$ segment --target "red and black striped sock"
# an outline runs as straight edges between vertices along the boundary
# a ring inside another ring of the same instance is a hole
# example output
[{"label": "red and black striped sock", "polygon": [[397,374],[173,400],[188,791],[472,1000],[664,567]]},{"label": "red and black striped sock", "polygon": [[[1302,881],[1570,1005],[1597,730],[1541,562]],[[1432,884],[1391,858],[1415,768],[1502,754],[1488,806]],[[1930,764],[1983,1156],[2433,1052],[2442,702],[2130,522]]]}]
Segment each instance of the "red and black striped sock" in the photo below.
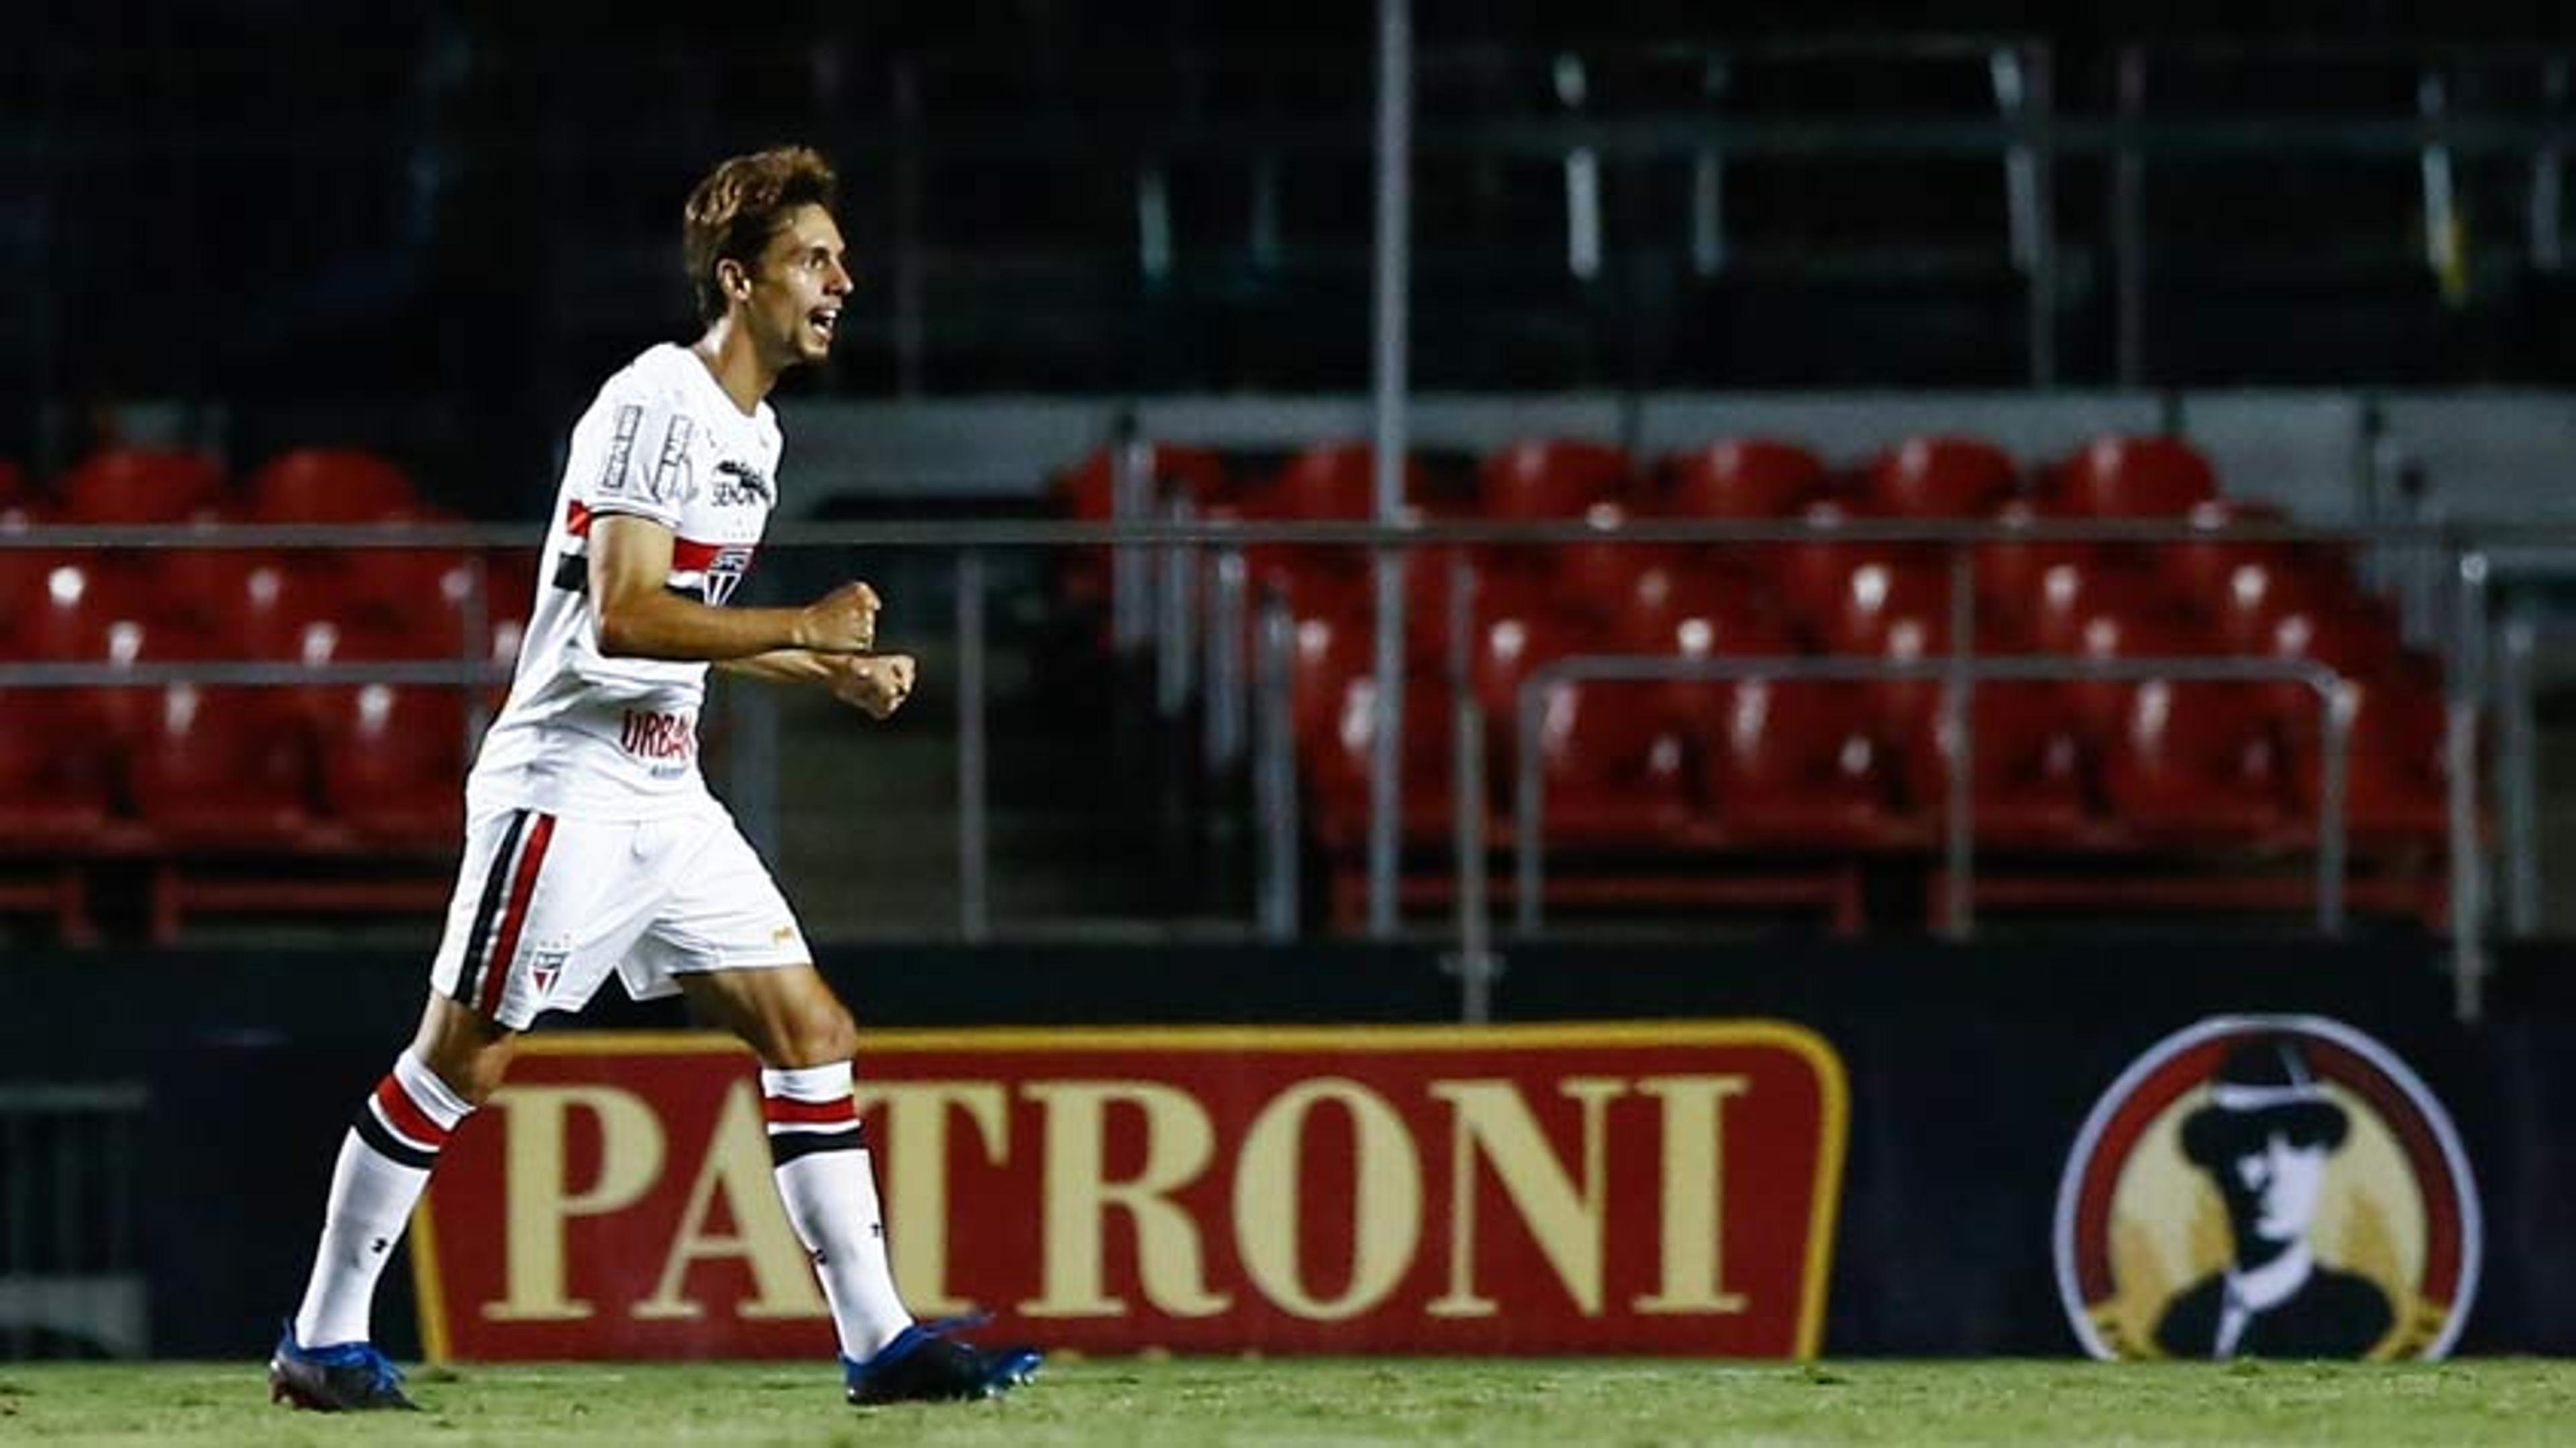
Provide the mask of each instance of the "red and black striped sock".
[{"label": "red and black striped sock", "polygon": [[794,1228],[812,1256],[835,1322],[844,1358],[867,1360],[913,1321],[895,1288],[886,1251],[879,1198],[852,1091],[852,1070],[847,1063],[819,1067],[762,1071],[763,1111],[779,1190]]},{"label": "red and black striped sock", "polygon": [[408,1050],[359,1109],[336,1162],[325,1221],[312,1275],[293,1327],[297,1341],[308,1348],[366,1340],[373,1290],[451,1132],[472,1108]]}]

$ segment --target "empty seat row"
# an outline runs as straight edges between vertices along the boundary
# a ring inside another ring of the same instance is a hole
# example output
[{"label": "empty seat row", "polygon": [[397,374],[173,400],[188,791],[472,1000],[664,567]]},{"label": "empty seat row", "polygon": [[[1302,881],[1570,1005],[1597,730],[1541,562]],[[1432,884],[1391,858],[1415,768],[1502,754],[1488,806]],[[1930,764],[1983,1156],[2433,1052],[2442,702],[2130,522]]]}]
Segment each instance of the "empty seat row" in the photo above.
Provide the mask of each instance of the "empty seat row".
[{"label": "empty seat row", "polygon": [[409,476],[387,459],[358,449],[298,448],[272,458],[235,485],[211,456],[183,450],[112,447],[93,452],[45,487],[36,486],[21,468],[0,464],[0,514],[26,520],[105,525],[177,524],[210,521],[286,524],[358,524],[435,520],[445,515],[420,496]]},{"label": "empty seat row", "polygon": [[0,643],[11,656],[51,662],[116,662],[207,660],[330,662],[432,658],[513,661],[528,605],[526,552],[515,550],[402,549],[275,551],[175,548],[144,553],[107,550],[0,550]]},{"label": "empty seat row", "polygon": [[[1747,812],[1809,821],[1796,843],[1867,848],[1924,842],[1922,830],[1944,818],[1961,747],[1937,713],[1937,685],[1881,690],[1839,681],[1759,679],[1681,684],[1589,679],[1557,682],[1541,692],[1535,737],[1551,840],[1568,830],[1592,842],[1680,840],[1677,823],[1699,816],[1753,842],[1780,842],[1778,827],[1745,829]],[[2177,679],[2115,685],[2094,693],[2059,683],[2018,681],[1977,685],[1970,706],[1972,808],[1981,839],[2035,847],[2103,845],[2124,838],[2231,843],[2312,839],[2324,792],[2319,709],[2291,707],[2254,684]],[[2347,760],[2347,823],[2357,842],[2438,844],[2446,826],[2443,698],[2418,672],[2397,671],[2354,685]],[[1371,674],[1313,680],[1313,701],[1300,697],[1298,746],[1329,836],[1356,840],[1365,820],[1376,692]],[[1443,677],[1408,675],[1405,702],[1406,801],[1423,840],[1445,839],[1454,787],[1452,691]],[[1483,715],[1488,812],[1509,819],[1522,756],[1522,720],[1491,708]]]},{"label": "empty seat row", "polygon": [[[1753,519],[1791,519],[1824,502],[1849,515],[1925,520],[1987,518],[2015,502],[2069,518],[2181,518],[2220,495],[2217,476],[2204,455],[2180,438],[2110,434],[2095,439],[2065,458],[2029,471],[1990,441],[1940,434],[1904,440],[1839,474],[1801,443],[1769,438],[1722,438],[1641,466],[1623,450],[1593,441],[1551,439],[1514,443],[1464,468],[1441,469],[1419,455],[1405,459],[1405,503],[1427,515],[1521,520],[1578,519],[1604,504],[1647,516]],[[1275,464],[1233,464],[1211,449],[1158,442],[1141,452],[1149,508],[1183,497],[1204,513],[1294,519],[1366,519],[1377,512],[1374,451],[1365,443],[1327,443],[1306,448]],[[1116,516],[1114,459],[1100,451],[1057,476],[1049,484],[1056,507],[1069,517],[1097,520]]]},{"label": "empty seat row", "polygon": [[456,790],[468,752],[468,692],[456,687],[382,684],[270,689],[173,683],[168,685],[22,691],[0,719],[0,830],[15,851],[33,845],[55,851],[176,846],[287,850],[361,841],[452,850],[459,806]]}]

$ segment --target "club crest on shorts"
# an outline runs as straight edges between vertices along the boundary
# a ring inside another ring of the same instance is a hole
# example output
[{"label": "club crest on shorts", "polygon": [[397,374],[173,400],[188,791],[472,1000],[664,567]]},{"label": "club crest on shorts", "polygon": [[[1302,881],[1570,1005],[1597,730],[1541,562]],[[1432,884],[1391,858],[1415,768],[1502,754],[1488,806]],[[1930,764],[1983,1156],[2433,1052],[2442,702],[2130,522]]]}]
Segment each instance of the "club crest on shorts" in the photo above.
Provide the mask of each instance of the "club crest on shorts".
[{"label": "club crest on shorts", "polygon": [[2454,1345],[2475,1297],[2483,1241],[2475,1183],[2450,1118],[2412,1070],[2377,1041],[2341,1023],[2313,1016],[2265,1015],[2205,1019],[2155,1044],[2111,1086],[2086,1119],[2060,1179],[2053,1248],[2061,1299],[2077,1338],[2095,1358],[2441,1358]]}]

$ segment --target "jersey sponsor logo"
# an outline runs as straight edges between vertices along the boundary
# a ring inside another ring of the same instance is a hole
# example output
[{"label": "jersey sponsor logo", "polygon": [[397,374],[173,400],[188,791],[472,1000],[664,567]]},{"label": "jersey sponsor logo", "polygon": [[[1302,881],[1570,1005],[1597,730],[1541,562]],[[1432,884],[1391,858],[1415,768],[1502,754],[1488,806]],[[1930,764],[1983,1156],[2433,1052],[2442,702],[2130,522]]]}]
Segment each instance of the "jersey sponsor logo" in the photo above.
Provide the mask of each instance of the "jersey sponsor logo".
[{"label": "jersey sponsor logo", "polygon": [[715,465],[716,478],[711,494],[712,505],[722,508],[750,506],[769,503],[771,496],[770,481],[750,465],[732,460],[723,460]]},{"label": "jersey sponsor logo", "polygon": [[685,761],[693,757],[697,745],[695,715],[691,712],[628,709],[621,714],[620,747],[628,754],[650,761]]},{"label": "jersey sponsor logo", "polygon": [[2206,1019],[2154,1045],[2111,1086],[2083,1126],[2060,1183],[2053,1245],[2061,1299],[2078,1340],[2096,1358],[2440,1358],[2452,1348],[2466,1320],[2481,1269],[2481,1214],[2468,1162],[2447,1113],[2406,1064],[2379,1042],[2335,1020],[2277,1014]]}]

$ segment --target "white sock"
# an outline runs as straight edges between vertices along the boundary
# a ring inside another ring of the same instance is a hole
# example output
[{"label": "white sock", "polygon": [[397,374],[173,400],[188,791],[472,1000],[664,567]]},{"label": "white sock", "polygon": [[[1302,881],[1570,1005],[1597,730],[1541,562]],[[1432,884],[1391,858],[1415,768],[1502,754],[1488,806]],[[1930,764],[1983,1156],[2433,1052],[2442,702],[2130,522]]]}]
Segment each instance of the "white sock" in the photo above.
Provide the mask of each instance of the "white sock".
[{"label": "white sock", "polygon": [[885,1245],[879,1198],[853,1095],[851,1065],[843,1064],[760,1072],[765,1120],[777,1184],[794,1229],[813,1257],[846,1359],[864,1362],[914,1322],[894,1285]]},{"label": "white sock", "polygon": [[367,1341],[374,1288],[452,1130],[473,1108],[453,1093],[411,1051],[405,1051],[360,1110],[341,1148],[332,1180],[327,1211],[312,1275],[294,1322],[295,1341],[308,1348]]}]

